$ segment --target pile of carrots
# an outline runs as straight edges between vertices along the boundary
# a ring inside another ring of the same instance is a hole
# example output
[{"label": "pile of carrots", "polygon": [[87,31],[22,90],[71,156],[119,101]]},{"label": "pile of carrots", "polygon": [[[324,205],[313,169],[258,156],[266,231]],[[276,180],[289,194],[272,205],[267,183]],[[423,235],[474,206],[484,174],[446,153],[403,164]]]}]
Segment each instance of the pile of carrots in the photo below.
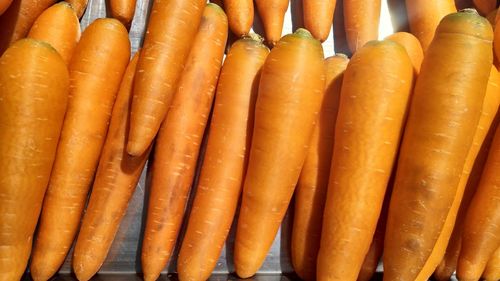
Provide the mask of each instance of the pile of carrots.
[{"label": "pile of carrots", "polygon": [[[52,0],[0,0],[0,281],[20,281],[28,266],[34,281],[46,281],[56,274],[74,243],[72,266],[78,280],[88,281],[101,269],[147,161],[152,174],[141,253],[143,280],[157,280],[178,243],[177,271],[180,281],[206,281],[214,269],[234,220],[237,220],[234,253],[235,274],[244,279],[253,276],[262,265],[294,196],[294,213],[291,249],[294,271],[304,280],[368,281],[372,278],[380,261],[384,261],[384,281],[449,280],[455,271],[459,280],[500,281],[500,71],[500,26],[496,0],[474,0],[475,9],[458,10],[453,0],[406,0],[408,30],[377,41],[381,0],[303,1],[303,27],[282,37],[283,20],[288,0],[255,0],[256,10],[262,18],[265,39],[251,32],[255,3],[250,0],[225,0],[219,5],[201,0],[154,0],[142,48],[132,55],[128,33],[133,19],[135,0],[110,0],[110,18],[96,19],[81,33],[79,22],[87,3],[83,0],[56,3]],[[344,35],[350,56],[339,54],[325,59],[321,43],[329,36],[333,17],[340,14],[343,28],[334,38]],[[184,218],[192,186],[196,190],[189,216]],[[177,241],[183,220],[187,219],[187,229],[182,241]],[[231,33],[237,38],[228,44]]]}]

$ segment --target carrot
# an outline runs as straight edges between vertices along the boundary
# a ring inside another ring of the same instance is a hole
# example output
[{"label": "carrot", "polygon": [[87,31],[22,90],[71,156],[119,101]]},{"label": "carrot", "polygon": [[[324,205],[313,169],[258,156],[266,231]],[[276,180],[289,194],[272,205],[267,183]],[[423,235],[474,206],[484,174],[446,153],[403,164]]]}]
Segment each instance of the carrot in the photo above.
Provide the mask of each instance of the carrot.
[{"label": "carrot", "polygon": [[208,279],[215,266],[231,226],[236,210],[248,157],[253,126],[253,113],[258,87],[260,70],[269,51],[258,39],[244,38],[233,44],[225,60],[217,89],[215,104],[210,130],[207,147],[194,202],[192,207],[187,230],[182,245],[177,265],[180,280],[194,280],[203,281]]},{"label": "carrot", "polygon": [[[342,88],[338,117],[336,123],[334,149],[324,213],[320,248],[318,256],[317,280],[356,280],[373,237],[379,217],[398,147],[413,82],[413,69],[412,64],[403,46],[390,40],[383,41],[371,41],[354,54],[346,70]],[[373,77],[373,69],[384,69],[383,74]]]},{"label": "carrot", "polygon": [[346,37],[350,49],[353,53],[363,46],[369,41],[378,39],[379,20],[381,9],[381,0],[343,0],[344,2],[343,6]]},{"label": "carrot", "polygon": [[420,71],[421,64],[424,56],[423,52],[422,47],[420,43],[416,37],[410,33],[404,32],[398,32],[386,37],[386,39],[394,41],[404,46],[409,56],[411,61],[415,72],[417,75]]},{"label": "carrot", "polygon": [[497,0],[473,0],[474,5],[479,12],[483,15],[486,15],[497,8]]},{"label": "carrot", "polygon": [[12,45],[0,58],[0,119],[0,178],[0,247],[0,281],[20,280],[25,270],[29,258],[33,236],[55,156],[58,141],[66,109],[69,84],[68,72],[64,61],[52,47],[44,42],[32,39],[23,39]]},{"label": "carrot", "polygon": [[248,34],[252,26],[253,22],[254,13],[253,0],[223,0],[225,10],[227,14],[229,23],[229,27],[232,32],[239,37]]},{"label": "carrot", "polygon": [[425,0],[406,0],[406,5],[411,33],[418,38],[425,53],[434,36],[435,31],[439,23],[444,16],[457,11],[453,0],[435,0],[431,1]]},{"label": "carrot", "polygon": [[44,10],[54,4],[57,0],[14,0],[9,7],[0,17],[0,55],[13,43],[22,38],[26,37],[33,23]]},{"label": "carrot", "polygon": [[154,0],[141,55],[140,53],[134,84],[130,131],[127,147],[127,152],[134,156],[143,154],[155,137],[166,115],[191,46],[199,26],[206,1],[198,0],[173,1],[168,0]]},{"label": "carrot", "polygon": [[6,11],[11,4],[13,0],[1,0],[0,3],[0,16]]},{"label": "carrot", "polygon": [[[466,213],[479,181],[493,135],[494,130],[491,130],[492,124],[498,109],[500,102],[500,75],[496,68],[492,66],[486,93],[478,126],[475,133],[472,146],[467,157],[462,177],[461,177],[455,200],[450,212],[455,218],[452,234],[447,234],[445,241],[449,241],[443,258],[435,271],[434,276],[439,280],[449,280],[456,268],[457,263],[460,250],[463,225]],[[490,137],[487,137],[488,130],[493,131],[489,133]],[[461,202],[454,203],[460,198]]]},{"label": "carrot", "polygon": [[97,19],[83,32],[82,37],[75,50],[69,66],[70,82],[69,103],[57,151],[56,158],[44,202],[31,264],[31,274],[34,280],[47,280],[58,270],[70,248],[77,231],[89,188],[99,161],[100,152],[104,142],[113,105],[122,77],[130,57],[130,45],[127,32],[121,23],[114,19]]},{"label": "carrot", "polygon": [[487,281],[496,281],[500,280],[500,246],[494,253],[491,257],[486,266],[485,270],[482,275],[482,278]]},{"label": "carrot", "polygon": [[494,29],[495,27],[498,11],[498,9],[494,9],[494,10],[488,13],[486,17],[492,26]]},{"label": "carrot", "polygon": [[73,8],[74,9],[76,14],[79,19],[82,18],[83,15],[86,9],[88,4],[88,0],[65,0],[69,3],[70,3]]},{"label": "carrot", "polygon": [[79,20],[71,6],[66,2],[59,2],[46,10],[36,19],[28,34],[28,37],[44,41],[48,43],[56,49],[63,58],[68,65],[75,47],[80,38],[81,33]]},{"label": "carrot", "polygon": [[142,248],[142,266],[145,280],[156,280],[165,266],[171,254],[182,223],[186,202],[193,179],[200,146],[212,104],[215,87],[219,73],[227,37],[227,19],[222,9],[214,4],[208,4],[204,11],[199,30],[196,36],[170,110],[160,130],[156,146],[152,171],[151,191],[149,201],[146,226]]},{"label": "carrot", "polygon": [[[494,30],[494,34],[493,47],[494,55],[497,60],[497,62],[500,58],[500,27],[496,27]],[[496,19],[498,22],[499,15],[500,13],[498,13]]]},{"label": "carrot", "polygon": [[[409,116],[401,148],[393,194],[391,199],[384,246],[384,280],[427,280],[443,256],[433,252],[444,253],[446,245],[440,250],[436,248],[440,234],[451,230],[447,217],[456,197],[460,179],[479,119],[492,61],[490,48],[492,32],[487,20],[479,16],[472,9],[445,16],[438,27],[435,37],[424,58],[419,76],[416,83]],[[460,83],[456,83],[456,77],[460,77]]]},{"label": "carrot", "polygon": [[284,18],[289,2],[288,0],[255,0],[256,5],[264,27],[266,37],[266,41],[272,46],[273,46],[278,42],[281,37],[283,26]]},{"label": "carrot", "polygon": [[303,2],[304,24],[305,28],[311,32],[313,36],[322,42],[328,38],[333,22],[334,11],[336,4],[336,0],[323,0],[319,1],[315,0],[304,0]]},{"label": "carrot", "polygon": [[294,220],[292,234],[292,263],[296,273],[304,280],[315,280],[316,272],[316,263],[321,233],[322,220],[332,155],[334,139],[335,122],[337,114],[343,75],[349,59],[344,55],[338,55],[325,59],[326,78],[325,95],[319,118],[310,141],[309,150],[296,187]]},{"label": "carrot", "polygon": [[308,153],[308,147],[322,103],[325,78],[322,46],[306,29],[298,29],[295,33],[284,36],[271,51],[264,64],[261,77],[255,111],[255,119],[249,161],[244,183],[241,207],[236,234],[234,260],[236,272],[242,278],[251,277],[261,265],[274,239],[289,204],[300,174],[302,166]]},{"label": "carrot", "polygon": [[109,4],[111,17],[115,18],[122,22],[127,29],[130,29],[131,25],[135,12],[136,4],[136,0],[109,0]]}]

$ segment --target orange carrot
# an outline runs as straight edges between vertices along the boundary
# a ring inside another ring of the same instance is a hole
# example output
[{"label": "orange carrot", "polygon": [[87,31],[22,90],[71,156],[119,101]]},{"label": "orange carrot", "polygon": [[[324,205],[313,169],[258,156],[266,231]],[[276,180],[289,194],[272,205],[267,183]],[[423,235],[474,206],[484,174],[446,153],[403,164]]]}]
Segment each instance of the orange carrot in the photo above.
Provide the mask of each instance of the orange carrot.
[{"label": "orange carrot", "polygon": [[13,0],[1,0],[0,3],[0,16],[6,11],[11,4]]},{"label": "orange carrot", "polygon": [[301,169],[307,155],[309,142],[313,132],[323,98],[325,81],[322,45],[306,29],[298,29],[295,33],[284,36],[273,49],[265,61],[262,71],[255,111],[255,119],[249,161],[244,183],[241,208],[237,228],[234,258],[236,273],[243,278],[252,276],[260,267],[273,241],[287,209],[299,177]]},{"label": "orange carrot", "polygon": [[239,37],[248,34],[252,26],[253,22],[254,13],[253,0],[223,0],[225,10],[227,14],[229,23],[229,27],[232,32]]},{"label": "orange carrot", "polygon": [[457,277],[461,280],[479,280],[490,258],[493,254],[500,246],[500,176],[498,172],[500,169],[500,127],[497,127],[495,135],[485,165],[478,188],[471,202],[466,215],[462,237],[462,244],[457,266]]},{"label": "orange carrot", "polygon": [[[500,26],[496,26],[495,24],[496,28],[494,30],[494,34],[493,47],[494,55],[497,60],[497,62],[500,58]],[[500,13],[497,13],[496,21],[498,21],[499,15]]]},{"label": "orange carrot", "polygon": [[284,18],[289,2],[288,0],[255,0],[256,5],[264,27],[266,37],[266,41],[273,46],[278,42],[281,37],[283,26]]},{"label": "orange carrot", "polygon": [[495,9],[497,6],[498,1],[496,0],[473,0],[474,5],[479,12],[483,15],[486,15]]},{"label": "orange carrot", "polygon": [[409,56],[413,66],[416,74],[418,74],[420,71],[421,64],[424,56],[422,48],[419,41],[415,36],[410,33],[404,32],[398,32],[386,37],[386,39],[394,41],[404,46]]},{"label": "orange carrot", "polygon": [[500,246],[494,253],[488,262],[484,272],[483,271],[482,278],[486,281],[496,281],[500,280]]},{"label": "orange carrot", "polygon": [[336,4],[336,0],[304,0],[303,2],[304,24],[305,28],[311,32],[313,36],[322,42],[328,38],[333,22],[334,11]]},{"label": "orange carrot", "polygon": [[109,0],[109,4],[111,16],[121,21],[127,29],[130,29],[133,18],[135,13],[136,1],[137,0]]},{"label": "orange carrot", "polygon": [[100,152],[104,142],[113,105],[122,77],[130,57],[130,45],[127,32],[121,23],[114,19],[97,19],[83,32],[82,37],[75,50],[69,66],[70,82],[69,103],[57,151],[56,158],[44,202],[31,264],[31,274],[34,280],[48,280],[58,269],[62,263],[75,237],[89,189],[98,164]]},{"label": "orange carrot", "polygon": [[216,264],[232,223],[241,191],[242,182],[247,163],[253,126],[253,113],[258,87],[260,70],[269,51],[259,40],[244,38],[233,44],[226,58],[217,89],[215,104],[210,130],[207,147],[195,198],[189,219],[188,227],[183,241],[178,261],[179,280],[203,281],[208,279]]},{"label": "orange carrot", "polygon": [[[413,82],[413,69],[412,64],[403,46],[390,40],[383,41],[371,41],[355,53],[348,65],[344,77],[335,132],[335,143],[324,214],[320,248],[318,256],[317,280],[321,281],[326,280],[356,280],[373,238],[397,151]],[[381,75],[373,76],[373,69],[384,69]]]},{"label": "orange carrot", "polygon": [[139,59],[134,84],[130,131],[127,147],[127,153],[136,156],[143,154],[155,137],[166,115],[187,57],[198,28],[206,1],[198,0],[173,1],[168,0],[154,0],[143,46]]},{"label": "orange carrot", "polygon": [[[440,234],[451,232],[454,220],[448,214],[455,202],[462,171],[472,144],[480,114],[492,61],[490,48],[492,33],[489,23],[474,11],[467,10],[444,17],[440,23],[422,64],[422,68],[416,83],[410,112],[401,148],[393,194],[391,200],[384,247],[384,280],[427,280],[442,258],[446,245],[441,249],[442,245],[438,243]],[[456,83],[456,79],[459,75],[461,83]]]},{"label": "orange carrot", "polygon": [[68,65],[75,47],[80,38],[81,33],[79,21],[74,11],[67,2],[60,2],[45,10],[35,21],[28,34],[28,37],[44,41],[48,43],[57,50]]},{"label": "orange carrot", "polygon": [[200,27],[195,39],[170,110],[161,128],[156,145],[152,173],[151,191],[149,199],[146,228],[142,248],[142,266],[145,280],[156,280],[165,266],[171,254],[180,229],[189,192],[192,183],[201,142],[212,104],[215,87],[219,73],[227,37],[227,19],[222,9],[214,4],[208,4],[203,14]]},{"label": "orange carrot", "polygon": [[74,9],[76,14],[79,19],[82,18],[83,15],[86,9],[88,4],[88,0],[65,0],[69,3],[70,3],[73,8]]},{"label": "orange carrot", "polygon": [[457,11],[453,0],[434,0],[430,1],[426,0],[406,0],[406,5],[411,33],[418,38],[425,53],[434,36],[435,31],[439,23],[444,16]]},{"label": "orange carrot", "polygon": [[9,7],[0,17],[0,55],[13,43],[22,38],[26,37],[32,25],[39,15],[46,9],[55,3],[56,3],[56,0],[13,0],[12,4]]},{"label": "orange carrot", "polygon": [[23,39],[12,45],[0,58],[0,119],[0,178],[0,247],[0,281],[20,280],[25,270],[29,258],[33,236],[55,156],[58,141],[66,109],[69,84],[68,72],[65,63],[57,52],[49,45],[41,41],[30,39]]},{"label": "orange carrot", "polygon": [[346,37],[350,49],[353,53],[369,41],[378,39],[379,20],[381,9],[381,0],[344,0],[344,16]]},{"label": "orange carrot", "polygon": [[337,114],[343,75],[349,59],[344,55],[338,55],[325,59],[326,79],[325,94],[319,118],[311,138],[309,150],[298,181],[295,198],[295,208],[292,235],[292,262],[295,272],[304,280],[315,280],[316,274],[316,263],[321,233],[321,228],[330,167],[333,148],[335,125]]}]

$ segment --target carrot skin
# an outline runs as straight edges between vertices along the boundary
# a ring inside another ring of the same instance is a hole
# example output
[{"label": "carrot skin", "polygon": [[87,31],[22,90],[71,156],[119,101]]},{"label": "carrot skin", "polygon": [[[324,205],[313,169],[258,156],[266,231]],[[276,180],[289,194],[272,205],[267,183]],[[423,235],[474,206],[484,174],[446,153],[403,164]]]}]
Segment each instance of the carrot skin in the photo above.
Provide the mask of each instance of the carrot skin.
[{"label": "carrot skin", "polygon": [[130,44],[126,30],[120,22],[114,19],[97,19],[82,33],[82,37],[75,50],[69,66],[70,81],[69,102],[52,172],[43,206],[31,263],[31,274],[34,280],[47,280],[58,270],[69,250],[77,232],[87,195],[94,175],[105,138],[114,101],[122,78],[130,57]]},{"label": "carrot skin", "polygon": [[294,220],[292,234],[292,262],[294,270],[302,280],[315,280],[316,274],[316,263],[321,233],[321,228],[329,174],[334,140],[335,122],[337,114],[343,75],[349,59],[342,54],[325,59],[325,72],[326,76],[325,95],[322,105],[319,118],[310,141],[309,150],[296,187]]},{"label": "carrot skin", "polygon": [[227,38],[227,19],[221,8],[214,4],[208,4],[204,11],[198,33],[195,37],[193,47],[189,56],[170,110],[162,126],[156,143],[155,154],[152,170],[152,179],[146,225],[141,258],[145,280],[156,280],[165,266],[171,254],[180,229],[189,192],[193,179],[201,143],[212,103]]},{"label": "carrot skin", "polygon": [[369,41],[378,39],[379,20],[381,11],[381,0],[344,0],[343,6],[345,30],[348,44],[350,49],[353,53],[364,45]]},{"label": "carrot skin", "polygon": [[[470,10],[446,16],[439,25],[435,37],[428,50],[415,86],[411,107],[398,162],[394,191],[391,200],[384,247],[384,280],[427,280],[442,258],[446,245],[438,244],[440,234],[451,231],[449,221],[455,221],[448,216],[456,197],[459,183],[478,123],[492,61],[490,46],[492,34],[491,28],[485,19]],[[456,83],[455,75],[460,75],[461,83]],[[432,93],[432,102],[429,101],[428,93]],[[463,68],[464,64],[472,67]]]},{"label": "carrot skin", "polygon": [[45,41],[55,48],[63,58],[68,65],[75,47],[81,36],[80,23],[71,5],[66,2],[59,2],[43,12],[35,21],[29,32],[27,37]]},{"label": "carrot skin", "polygon": [[2,179],[0,183],[0,281],[20,280],[26,268],[30,253],[33,236],[40,212],[44,195],[50,175],[67,104],[67,93],[69,86],[69,78],[65,63],[59,55],[49,44],[33,39],[23,39],[12,45],[0,58],[0,119],[0,175]]},{"label": "carrot skin", "polygon": [[155,137],[165,117],[177,87],[177,84],[198,28],[206,2],[202,0],[187,0],[183,1],[161,0],[154,0],[142,50],[139,59],[135,76],[130,129],[127,151],[130,155],[137,156],[143,154]]},{"label": "carrot skin", "polygon": [[496,281],[500,280],[500,248],[498,248],[491,257],[482,275],[482,278],[486,281]]},{"label": "carrot skin", "polygon": [[1,0],[0,3],[0,16],[6,11],[11,4],[13,0]]},{"label": "carrot skin", "polygon": [[336,4],[336,0],[323,0],[319,1],[315,0],[304,0],[303,3],[304,20],[304,24],[305,28],[309,30],[315,38],[323,42],[328,38],[333,22],[334,13]]},{"label": "carrot skin", "polygon": [[85,12],[88,4],[88,0],[66,0],[67,2],[71,4],[71,5],[75,11],[76,15],[77,15],[78,19],[81,19]]},{"label": "carrot skin", "polygon": [[485,16],[490,12],[497,8],[497,0],[473,0],[474,5],[477,10],[483,15]]},{"label": "carrot skin", "polygon": [[256,6],[264,26],[266,40],[272,47],[278,42],[281,37],[283,27],[284,19],[285,14],[289,4],[289,0],[255,0]]},{"label": "carrot skin", "polygon": [[125,27],[129,30],[135,13],[136,1],[137,0],[109,0],[109,2],[111,17],[118,19],[119,21],[123,23]]},{"label": "carrot skin", "polygon": [[402,45],[406,50],[409,56],[415,71],[415,73],[417,76],[420,71],[421,65],[424,55],[422,47],[420,43],[416,37],[410,33],[404,32],[398,32],[386,37],[386,39],[394,41]]},{"label": "carrot skin", "polygon": [[254,8],[252,0],[223,0],[224,8],[227,14],[230,29],[236,36],[241,37],[248,34],[252,26],[254,18]]}]

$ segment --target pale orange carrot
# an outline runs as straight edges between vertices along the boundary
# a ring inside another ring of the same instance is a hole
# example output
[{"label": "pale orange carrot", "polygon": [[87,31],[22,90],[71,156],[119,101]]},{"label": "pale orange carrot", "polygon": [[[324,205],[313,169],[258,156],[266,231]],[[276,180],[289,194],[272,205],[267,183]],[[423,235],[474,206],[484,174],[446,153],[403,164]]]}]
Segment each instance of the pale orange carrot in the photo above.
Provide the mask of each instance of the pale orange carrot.
[{"label": "pale orange carrot", "polygon": [[236,36],[240,37],[249,33],[253,23],[254,13],[254,8],[252,0],[223,0],[225,10],[227,14],[229,23],[229,28]]},{"label": "pale orange carrot", "polygon": [[381,11],[381,0],[343,0],[343,6],[345,29],[347,41],[350,49],[353,53],[369,41],[378,39],[379,20]]},{"label": "pale orange carrot", "polygon": [[281,37],[283,27],[284,19],[285,14],[288,7],[289,1],[287,0],[255,0],[256,5],[264,27],[265,34],[266,40],[270,45],[274,46],[278,42]]},{"label": "pale orange carrot", "polygon": [[326,40],[328,37],[333,24],[333,20],[334,12],[336,4],[336,0],[303,0],[304,25],[312,34],[316,38],[322,42]]},{"label": "pale orange carrot", "polygon": [[402,45],[406,50],[410,58],[414,68],[416,74],[418,74],[420,71],[421,64],[424,56],[422,48],[419,41],[415,36],[410,33],[404,32],[398,32],[386,37],[386,39],[394,41]]}]

